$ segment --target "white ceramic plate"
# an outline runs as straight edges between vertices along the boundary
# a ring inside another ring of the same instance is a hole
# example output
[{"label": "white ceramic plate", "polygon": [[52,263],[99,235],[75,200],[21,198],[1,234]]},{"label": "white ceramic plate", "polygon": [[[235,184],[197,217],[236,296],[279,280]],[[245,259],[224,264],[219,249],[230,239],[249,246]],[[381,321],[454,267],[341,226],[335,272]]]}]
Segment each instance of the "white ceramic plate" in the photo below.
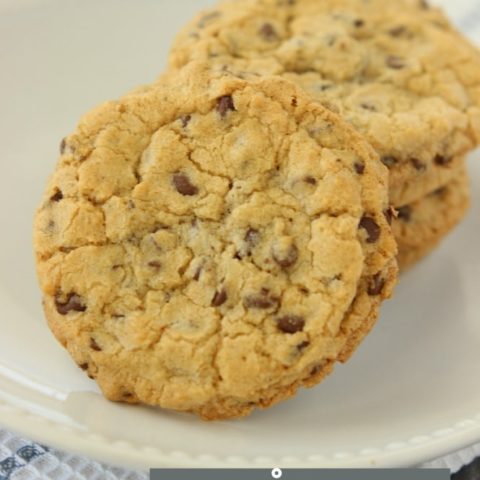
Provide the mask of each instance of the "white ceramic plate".
[{"label": "white ceramic plate", "polygon": [[[480,157],[471,159],[475,192],[474,207],[468,219],[429,260],[403,278],[395,299],[385,307],[379,325],[347,366],[343,366],[318,389],[301,392],[295,399],[242,421],[206,424],[192,417],[148,409],[111,404],[102,398],[94,383],[88,380],[51,336],[43,320],[31,253],[31,224],[33,211],[57,157],[59,140],[73,129],[80,115],[105,98],[113,98],[135,86],[158,76],[174,31],[199,8],[212,2],[196,0],[0,0],[0,146],[1,158],[0,221],[0,424],[37,440],[115,464],[143,468],[155,466],[388,466],[413,465],[480,440],[480,385],[478,378],[480,359]],[[458,0],[454,12],[458,21],[475,36],[472,2]]]}]

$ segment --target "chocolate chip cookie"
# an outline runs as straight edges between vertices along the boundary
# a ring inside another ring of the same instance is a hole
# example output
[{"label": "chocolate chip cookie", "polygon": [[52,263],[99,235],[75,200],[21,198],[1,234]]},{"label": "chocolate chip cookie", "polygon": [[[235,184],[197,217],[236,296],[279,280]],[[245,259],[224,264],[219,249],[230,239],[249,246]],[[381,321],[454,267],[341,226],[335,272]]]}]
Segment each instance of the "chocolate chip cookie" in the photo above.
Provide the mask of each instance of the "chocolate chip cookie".
[{"label": "chocolate chip cookie", "polygon": [[320,106],[294,85],[277,77],[246,81],[226,72],[213,72],[207,65],[191,63],[186,69],[165,76],[157,86],[103,105],[83,117],[76,131],[61,142],[61,156],[35,219],[35,250],[46,315],[51,329],[82,370],[97,381],[107,399],[196,413],[206,419],[239,417],[293,395],[299,386],[313,386],[330,373],[336,360],[346,361],[375,322],[381,302],[390,295],[397,276],[396,245],[385,213],[388,207],[388,173],[369,144],[337,115]]},{"label": "chocolate chip cookie", "polygon": [[172,50],[170,64],[173,69],[183,66],[193,59],[207,60],[226,70],[241,72],[245,75],[277,74],[294,81],[326,106],[342,115],[371,142],[390,171],[390,201],[396,206],[412,202],[453,178],[453,161],[479,144],[480,137],[480,54],[469,42],[456,32],[440,10],[431,7],[423,0],[403,0],[392,2],[380,0],[234,0],[225,2],[197,16],[179,35]]},{"label": "chocolate chip cookie", "polygon": [[399,246],[399,263],[402,270],[406,270],[436,248],[439,244],[460,222],[466,214],[470,205],[470,186],[465,161],[463,159],[463,165],[456,177],[452,181],[421,199],[409,205],[397,208],[397,217],[393,222],[394,233]]}]

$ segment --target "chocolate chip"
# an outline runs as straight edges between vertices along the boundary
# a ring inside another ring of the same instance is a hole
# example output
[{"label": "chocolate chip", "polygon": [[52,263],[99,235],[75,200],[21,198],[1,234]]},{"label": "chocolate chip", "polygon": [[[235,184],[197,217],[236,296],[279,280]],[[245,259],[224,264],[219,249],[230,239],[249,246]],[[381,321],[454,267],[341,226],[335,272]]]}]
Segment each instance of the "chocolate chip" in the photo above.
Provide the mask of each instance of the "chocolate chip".
[{"label": "chocolate chip", "polygon": [[411,162],[414,168],[418,171],[422,171],[422,172],[426,170],[426,165],[422,162],[419,160],[415,158],[413,158],[412,157]]},{"label": "chocolate chip", "polygon": [[430,9],[430,6],[428,2],[426,1],[428,0],[419,0],[419,6],[423,9]]},{"label": "chocolate chip", "polygon": [[310,346],[310,342],[308,341],[304,341],[302,342],[296,346],[297,350],[300,352],[304,350],[309,346]]},{"label": "chocolate chip", "polygon": [[387,221],[389,225],[392,225],[393,221],[393,220],[395,217],[395,209],[391,206],[386,210],[385,209],[384,214]]},{"label": "chocolate chip", "polygon": [[159,270],[162,266],[161,262],[155,260],[153,261],[148,262],[148,266],[154,269]]},{"label": "chocolate chip", "polygon": [[299,254],[298,249],[295,245],[291,245],[288,250],[280,253],[275,251],[274,248],[272,255],[275,262],[281,267],[285,269],[292,267],[296,263],[298,259]]},{"label": "chocolate chip", "polygon": [[88,370],[89,365],[87,364],[89,363],[81,363],[83,364],[79,364],[79,367],[84,371]]},{"label": "chocolate chip", "polygon": [[277,33],[275,29],[272,24],[267,22],[263,24],[259,31],[259,34],[267,41],[275,41],[278,37]]},{"label": "chocolate chip", "polygon": [[221,290],[216,292],[212,301],[212,306],[217,307],[221,306],[222,305],[226,302],[227,298],[227,293],[226,291],[223,287]]},{"label": "chocolate chip", "polygon": [[368,216],[364,216],[360,222],[359,227],[365,230],[368,234],[367,243],[375,243],[380,237],[381,233],[381,229],[374,219]]},{"label": "chocolate chip", "polygon": [[217,101],[217,110],[222,118],[224,118],[227,114],[229,110],[234,111],[236,110],[234,104],[233,99],[231,95],[227,95],[220,97]]},{"label": "chocolate chip", "polygon": [[185,116],[181,116],[180,119],[182,123],[183,128],[186,128],[190,121],[192,117],[190,116],[192,115],[183,115]]},{"label": "chocolate chip", "polygon": [[392,156],[385,156],[381,158],[381,160],[385,166],[386,165],[389,168],[391,168],[397,164],[398,163],[398,159]]},{"label": "chocolate chip", "polygon": [[202,271],[202,267],[200,266],[196,271],[194,275],[193,276],[193,280],[198,281],[200,277]]},{"label": "chocolate chip", "polygon": [[387,57],[386,62],[387,66],[393,69],[403,69],[406,65],[405,59],[402,58],[397,56],[392,55]]},{"label": "chocolate chip", "polygon": [[440,155],[436,155],[436,156],[434,159],[435,164],[441,166],[445,166],[452,162],[452,158],[450,157],[448,157]]},{"label": "chocolate chip", "polygon": [[272,308],[277,307],[279,303],[279,299],[270,295],[267,290],[262,290],[259,295],[249,295],[245,297],[243,302],[245,307],[249,309],[268,309]]},{"label": "chocolate chip", "polygon": [[183,276],[185,273],[188,267],[188,265],[184,265],[180,267],[177,270],[178,274],[181,276]]},{"label": "chocolate chip", "polygon": [[360,28],[364,26],[365,25],[365,21],[361,19],[356,19],[353,24],[356,28]]},{"label": "chocolate chip", "polygon": [[292,97],[291,104],[292,107],[297,107],[298,103],[298,101],[296,97]]},{"label": "chocolate chip", "polygon": [[63,138],[60,145],[60,153],[63,155],[65,153],[66,145],[66,138]]},{"label": "chocolate chip", "polygon": [[198,194],[198,188],[190,182],[190,180],[188,176],[184,174],[180,173],[176,173],[173,177],[173,183],[177,191],[181,194],[185,196],[193,196]]},{"label": "chocolate chip", "polygon": [[63,198],[63,194],[58,188],[53,196],[52,194],[52,197],[50,197],[50,200],[54,202],[58,202],[62,200],[64,197]]},{"label": "chocolate chip", "polygon": [[392,37],[399,37],[405,33],[406,31],[406,27],[402,25],[395,27],[390,30],[389,33]]},{"label": "chocolate chip", "polygon": [[398,214],[398,218],[406,222],[410,222],[412,215],[412,208],[409,206],[404,206],[397,209]]},{"label": "chocolate chip", "polygon": [[310,176],[308,176],[304,178],[305,183],[312,185],[317,185],[317,180],[314,178]]},{"label": "chocolate chip", "polygon": [[91,338],[90,341],[90,348],[95,351],[99,352],[103,350],[102,349],[95,340],[96,339]]},{"label": "chocolate chip", "polygon": [[433,194],[434,195],[442,197],[448,192],[448,188],[444,186],[445,187],[441,187],[434,191]]},{"label": "chocolate chip", "polygon": [[363,103],[359,106],[363,109],[366,110],[373,112],[377,111],[377,109],[373,104],[367,103]]},{"label": "chocolate chip", "polygon": [[333,84],[325,83],[324,84],[318,85],[316,88],[320,91],[326,91],[332,88],[333,88],[334,85]]},{"label": "chocolate chip", "polygon": [[284,333],[293,334],[302,331],[305,325],[305,320],[303,317],[292,315],[287,315],[282,317],[281,317],[276,320],[278,329]]},{"label": "chocolate chip", "polygon": [[134,233],[127,238],[127,242],[133,245],[138,246],[139,246],[140,242],[139,238],[138,238]]},{"label": "chocolate chip", "polygon": [[83,312],[87,309],[83,302],[81,297],[75,293],[71,293],[66,297],[66,301],[61,301],[61,295],[57,294],[55,298],[55,302],[56,308],[59,314],[63,315],[67,315],[71,311],[79,312]]},{"label": "chocolate chip", "polygon": [[325,365],[324,364],[320,364],[313,367],[310,373],[311,376],[315,376],[321,372],[324,368]]},{"label": "chocolate chip", "polygon": [[385,285],[385,281],[382,277],[380,273],[372,277],[368,289],[368,294],[371,296],[377,296],[381,294]]},{"label": "chocolate chip", "polygon": [[362,162],[355,162],[354,167],[357,174],[362,175],[364,174],[365,170],[365,164]]}]

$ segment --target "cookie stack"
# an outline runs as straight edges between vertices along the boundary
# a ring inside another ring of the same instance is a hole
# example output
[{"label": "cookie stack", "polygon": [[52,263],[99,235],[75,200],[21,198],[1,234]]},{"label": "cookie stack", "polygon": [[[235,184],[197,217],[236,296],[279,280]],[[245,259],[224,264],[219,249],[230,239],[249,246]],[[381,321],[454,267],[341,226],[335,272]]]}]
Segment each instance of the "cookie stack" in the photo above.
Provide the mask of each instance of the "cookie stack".
[{"label": "cookie stack", "polygon": [[393,225],[399,248],[399,265],[405,269],[431,251],[464,216],[469,206],[469,188],[464,157],[480,142],[480,53],[453,28],[440,9],[430,7],[425,1],[405,0],[398,2],[347,0],[248,0],[224,2],[209,11],[199,14],[178,36],[171,51],[170,68],[177,69],[193,60],[206,60],[222,69],[244,75],[279,75],[295,83],[328,108],[338,113],[368,139],[388,168],[390,175],[390,203],[399,211]]},{"label": "cookie stack", "polygon": [[469,191],[464,156],[480,142],[480,54],[448,24],[442,14],[422,2],[403,0],[391,6],[380,0],[240,0],[224,3],[197,18],[180,34],[172,50],[170,68],[159,80],[95,109],[82,119],[76,131],[61,142],[61,157],[35,218],[35,250],[45,312],[50,328],[81,369],[96,380],[108,399],[196,413],[205,419],[238,418],[292,396],[300,386],[314,386],[329,374],[337,361],[346,361],[374,325],[382,302],[391,295],[398,276],[397,257],[404,268],[431,250],[462,217],[468,207]]}]

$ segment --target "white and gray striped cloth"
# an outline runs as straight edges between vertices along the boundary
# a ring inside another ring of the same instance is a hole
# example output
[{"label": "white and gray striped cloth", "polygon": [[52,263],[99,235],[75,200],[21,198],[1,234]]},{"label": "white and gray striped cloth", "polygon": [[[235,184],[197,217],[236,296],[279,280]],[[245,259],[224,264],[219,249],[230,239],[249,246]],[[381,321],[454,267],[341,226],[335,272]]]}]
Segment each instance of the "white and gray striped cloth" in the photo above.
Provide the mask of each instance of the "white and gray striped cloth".
[{"label": "white and gray striped cloth", "polygon": [[[129,471],[124,469],[107,466],[87,458],[74,455],[52,448],[42,446],[21,438],[5,430],[0,430],[0,480],[148,480],[148,472]],[[449,468],[453,474],[473,461],[476,457],[480,457],[480,444],[422,465],[427,468]]]}]

